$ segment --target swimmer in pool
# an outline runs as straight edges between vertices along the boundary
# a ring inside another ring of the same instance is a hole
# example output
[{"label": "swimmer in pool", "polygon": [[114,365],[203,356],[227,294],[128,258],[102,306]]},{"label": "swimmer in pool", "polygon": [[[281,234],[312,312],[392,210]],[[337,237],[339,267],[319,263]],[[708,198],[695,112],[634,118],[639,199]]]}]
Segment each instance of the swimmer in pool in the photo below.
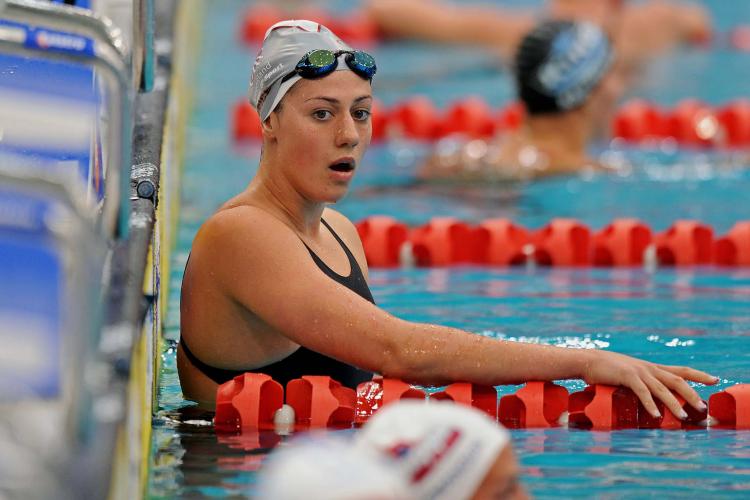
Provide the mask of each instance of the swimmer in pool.
[{"label": "swimmer in pool", "polygon": [[183,395],[205,407],[213,407],[217,386],[246,371],[266,373],[281,383],[305,375],[328,375],[351,387],[370,378],[373,372],[415,383],[439,385],[459,380],[492,386],[531,380],[583,379],[589,383],[623,385],[633,389],[650,413],[659,414],[654,398],[661,400],[673,413],[681,417],[684,413],[672,390],[698,409],[704,405],[686,380],[712,384],[718,379],[690,367],[659,365],[612,352],[563,348],[493,339],[448,327],[400,320],[375,305],[367,282],[368,272],[363,248],[353,223],[328,206],[344,197],[371,138],[372,81],[376,68],[374,59],[365,53],[351,49],[325,27],[309,21],[282,21],[269,29],[255,63],[250,82],[250,101],[256,106],[262,121],[263,147],[258,171],[245,190],[224,204],[198,230],[184,274],[181,299],[181,338],[176,356]]},{"label": "swimmer in pool", "polygon": [[398,38],[410,38],[431,42],[471,44],[486,47],[497,52],[507,60],[511,59],[522,37],[542,19],[562,19],[588,21],[599,25],[612,39],[619,57],[619,68],[628,72],[647,60],[671,50],[680,45],[706,41],[711,38],[712,26],[710,18],[703,7],[692,3],[657,0],[630,3],[623,0],[549,0],[541,10],[524,9],[516,10],[493,6],[473,5],[456,5],[430,0],[367,0],[364,10],[386,36]]},{"label": "swimmer in pool", "polygon": [[356,450],[369,451],[374,450],[390,458],[405,475],[410,498],[421,500],[523,500],[529,498],[519,478],[520,471],[508,430],[479,410],[453,402],[403,400],[385,406],[374,415],[354,437]]},{"label": "swimmer in pool", "polygon": [[589,156],[587,151],[590,141],[611,121],[610,114],[622,91],[621,81],[611,70],[614,54],[608,38],[600,28],[590,22],[546,21],[536,26],[522,40],[515,57],[514,70],[518,97],[527,112],[520,130],[505,133],[490,141],[476,140],[468,142],[449,138],[440,141],[418,175],[424,180],[492,181],[520,180],[592,170],[607,170],[606,166]]},{"label": "swimmer in pool", "polygon": [[334,500],[372,499],[387,500],[522,500],[529,497],[519,479],[520,472],[508,431],[481,411],[451,402],[403,400],[391,403],[380,410],[349,440],[338,434],[306,434],[292,439],[272,452],[259,472],[257,494],[258,500],[291,500],[311,498],[324,498]]}]

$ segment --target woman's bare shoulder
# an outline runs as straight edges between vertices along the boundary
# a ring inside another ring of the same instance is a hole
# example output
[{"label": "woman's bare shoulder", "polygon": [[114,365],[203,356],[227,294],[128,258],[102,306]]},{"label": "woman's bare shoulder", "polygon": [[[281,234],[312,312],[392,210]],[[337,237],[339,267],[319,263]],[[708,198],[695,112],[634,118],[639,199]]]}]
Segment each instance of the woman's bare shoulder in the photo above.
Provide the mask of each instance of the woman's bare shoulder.
[{"label": "woman's bare shoulder", "polygon": [[349,245],[354,245],[355,248],[361,248],[361,243],[357,229],[353,222],[341,213],[329,207],[325,209],[322,216],[325,221],[329,223],[340,237]]},{"label": "woman's bare shoulder", "polygon": [[279,239],[294,238],[294,233],[286,224],[267,211],[255,206],[243,204],[244,205],[224,206],[207,219],[200,228],[194,239],[192,253],[201,253],[208,250],[214,255],[230,252],[234,249],[241,248],[256,248],[272,244]]},{"label": "woman's bare shoulder", "polygon": [[322,215],[322,218],[338,231],[339,230],[354,234],[356,234],[356,227],[354,223],[344,215],[337,211],[327,206]]}]

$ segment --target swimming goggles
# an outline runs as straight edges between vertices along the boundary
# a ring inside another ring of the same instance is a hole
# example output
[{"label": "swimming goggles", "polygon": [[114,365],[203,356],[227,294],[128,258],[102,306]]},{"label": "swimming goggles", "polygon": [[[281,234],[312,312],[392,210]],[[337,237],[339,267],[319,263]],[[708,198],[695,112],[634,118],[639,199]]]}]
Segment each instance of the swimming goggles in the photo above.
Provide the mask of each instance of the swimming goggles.
[{"label": "swimming goggles", "polygon": [[303,56],[296,66],[293,72],[286,76],[283,80],[287,80],[295,75],[299,75],[304,78],[318,78],[327,75],[336,70],[339,56],[346,54],[345,61],[347,65],[354,73],[363,78],[371,80],[377,71],[377,67],[374,58],[369,54],[365,52],[357,50],[351,51],[347,50],[333,51],[325,49],[317,49],[309,52]]}]

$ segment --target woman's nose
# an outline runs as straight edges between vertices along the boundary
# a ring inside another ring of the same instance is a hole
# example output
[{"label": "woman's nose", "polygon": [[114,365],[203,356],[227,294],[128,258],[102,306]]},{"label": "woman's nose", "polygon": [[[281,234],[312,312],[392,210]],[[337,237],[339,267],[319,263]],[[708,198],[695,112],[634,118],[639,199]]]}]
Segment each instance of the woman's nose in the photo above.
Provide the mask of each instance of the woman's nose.
[{"label": "woman's nose", "polygon": [[360,138],[356,122],[351,116],[345,116],[339,121],[336,133],[336,140],[337,146],[344,147],[346,146],[351,147],[355,147],[359,142]]}]

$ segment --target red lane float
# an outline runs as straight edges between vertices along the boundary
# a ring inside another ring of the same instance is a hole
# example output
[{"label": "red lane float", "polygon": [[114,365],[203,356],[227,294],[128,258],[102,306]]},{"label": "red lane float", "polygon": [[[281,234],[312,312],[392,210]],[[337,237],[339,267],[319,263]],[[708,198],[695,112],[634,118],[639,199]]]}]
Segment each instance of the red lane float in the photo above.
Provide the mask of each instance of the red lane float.
[{"label": "red lane float", "polygon": [[678,418],[659,400],[654,400],[661,415],[660,417],[655,417],[650,414],[640,402],[638,409],[638,427],[644,429],[693,429],[706,426],[704,422],[708,416],[708,410],[699,411],[687,404],[682,396],[673,392],[673,394],[680,404],[687,416],[683,421]]},{"label": "red lane float", "polygon": [[247,44],[260,44],[264,38],[266,31],[274,24],[287,18],[285,12],[269,4],[260,4],[247,10],[241,28],[241,38]]},{"label": "red lane float", "polygon": [[367,421],[377,410],[390,403],[403,399],[426,399],[425,392],[410,385],[400,380],[380,377],[376,377],[371,381],[365,382],[358,385],[356,392],[357,396],[354,421],[355,425],[360,425]]},{"label": "red lane float", "polygon": [[529,232],[524,228],[515,224],[509,220],[497,218],[484,221],[476,228],[474,234],[476,263],[492,265],[517,265],[525,263],[531,251]]},{"label": "red lane float", "polygon": [[647,101],[642,99],[634,99],[624,104],[618,111],[613,119],[612,128],[612,135],[630,142],[639,142],[661,138],[665,135],[666,127],[666,120],[662,112],[658,107]]},{"label": "red lane float", "polygon": [[417,95],[395,106],[389,113],[389,119],[386,129],[387,131],[386,136],[402,136],[413,139],[426,140],[434,140],[438,131],[439,113],[433,102],[426,97]]},{"label": "red lane float", "polygon": [[416,264],[423,267],[436,266],[444,266],[469,263],[474,260],[474,256],[478,254],[474,233],[468,225],[452,217],[437,217],[430,220],[428,224],[416,228],[410,233],[409,238]]},{"label": "red lane float", "polygon": [[378,26],[370,17],[359,11],[354,11],[346,15],[333,18],[331,21],[330,29],[343,40],[352,45],[364,46],[371,45],[380,38],[380,31]]},{"label": "red lane float", "polygon": [[407,240],[409,231],[406,225],[397,221],[391,217],[383,216],[374,216],[357,223],[356,227],[363,244],[367,260],[369,266],[380,267],[393,267],[400,265],[400,255],[402,246]]},{"label": "red lane float", "polygon": [[714,263],[724,266],[750,266],[750,221],[743,221],[735,224],[727,234],[716,241],[714,245]]},{"label": "red lane float", "polygon": [[[328,27],[341,38],[349,43],[370,44],[382,38],[382,34],[377,23],[369,16],[360,10],[355,10],[343,15],[336,15],[327,10],[305,7],[296,10],[280,9],[268,3],[263,3],[251,7],[245,11],[241,26],[241,37],[244,43],[253,46],[261,42],[267,29],[276,22],[285,19],[309,19],[320,23]],[[717,44],[740,52],[750,52],[750,25],[738,25],[733,27],[725,33],[717,34],[707,31],[691,34],[690,42],[695,45],[707,48]]]},{"label": "red lane float", "polygon": [[575,219],[552,219],[549,224],[532,236],[535,247],[534,257],[536,262],[541,265],[566,266],[584,266],[590,264],[590,252],[591,234],[590,229]]},{"label": "red lane float", "polygon": [[593,264],[597,266],[629,266],[642,265],[644,261],[644,252],[652,242],[653,236],[650,228],[636,219],[617,219],[595,234],[593,238]]},{"label": "red lane float", "polygon": [[568,401],[569,395],[567,389],[550,382],[531,381],[512,395],[508,395],[501,397],[499,405],[499,421],[508,428],[543,428],[556,427],[560,425],[560,417],[568,408]]},{"label": "red lane float", "polygon": [[326,11],[310,7],[306,7],[292,12],[280,9],[268,4],[261,4],[247,9],[241,27],[241,38],[246,45],[257,45],[261,43],[268,28],[277,22],[286,19],[305,19],[314,21],[327,27],[343,40],[351,44],[366,45],[370,44],[379,37],[379,31],[377,25],[367,16],[362,12],[354,11],[346,15],[338,16],[333,16]]},{"label": "red lane float", "polygon": [[717,111],[717,117],[722,129],[724,135],[723,140],[725,144],[731,147],[740,147],[750,145],[750,101],[746,99],[742,99],[727,104]]},{"label": "red lane float", "polygon": [[[644,100],[637,99],[625,103],[616,113],[611,124],[612,136],[630,142],[638,143],[670,138],[682,145],[694,147],[720,147],[741,148],[750,146],[750,100],[740,99],[715,108],[694,99],[684,100],[672,109],[663,109]],[[373,141],[398,137],[431,142],[457,133],[473,138],[487,139],[499,132],[518,129],[525,118],[525,111],[522,104],[514,102],[498,109],[493,109],[478,97],[471,97],[454,102],[444,110],[439,110],[426,96],[416,95],[388,108],[376,101],[372,109]],[[235,141],[260,138],[257,114],[250,113],[241,103],[233,106],[231,129]]]},{"label": "red lane float", "polygon": [[286,401],[295,411],[295,424],[301,428],[336,427],[351,427],[354,420],[356,397],[355,391],[350,388],[344,387],[338,382],[327,376],[303,376],[302,378],[289,381],[286,388]]},{"label": "red lane float", "polygon": [[386,138],[387,128],[390,118],[390,113],[378,100],[374,100],[371,109],[371,115],[372,133],[371,137],[372,141],[378,141]]},{"label": "red lane float", "polygon": [[661,265],[677,266],[696,265],[703,265],[711,263],[713,240],[713,230],[708,226],[697,221],[687,220],[681,220],[675,222],[668,230],[655,236],[656,253],[658,261]]},{"label": "red lane float", "polygon": [[457,133],[464,134],[472,138],[487,138],[491,136],[495,133],[496,123],[491,109],[484,101],[477,97],[470,97],[455,102],[449,106],[441,120],[437,123],[435,133],[436,137],[443,137]]},{"label": "red lane float", "polygon": [[725,235],[715,242],[712,228],[697,221],[676,221],[668,230],[654,235],[650,227],[635,219],[617,219],[591,236],[591,230],[580,222],[569,219],[554,219],[542,229],[531,232],[507,219],[490,219],[473,226],[452,217],[439,217],[431,219],[429,223],[410,230],[406,225],[386,216],[374,216],[356,223],[368,261],[374,267],[391,267],[399,265],[406,243],[410,243],[413,260],[420,266],[445,266],[471,263],[496,266],[519,265],[531,260],[541,265],[568,266],[633,266],[645,264],[645,251],[653,246],[659,264],[666,266],[683,266],[715,264],[726,266],[750,266],[750,221],[740,221]]},{"label": "red lane float", "polygon": [[629,388],[595,384],[586,387],[583,391],[572,393],[569,398],[568,406],[569,412],[569,426],[575,428],[597,430],[605,430],[634,428],[638,427],[638,399]]},{"label": "red lane float", "polygon": [[718,421],[718,426],[739,429],[750,429],[750,384],[739,384],[725,390],[710,396],[708,404],[709,406],[709,414]]},{"label": "red lane float", "polygon": [[219,386],[217,390],[216,403],[216,410],[214,424],[217,431],[222,432],[236,432],[245,428],[260,429],[274,429],[273,419],[275,412],[283,405],[283,386],[266,375],[254,373],[245,373]]},{"label": "red lane float", "polygon": [[520,128],[526,116],[526,109],[522,102],[513,102],[499,109],[496,114],[495,125],[496,131],[501,131],[516,130]]},{"label": "red lane float", "polygon": [[232,110],[232,136],[236,142],[252,139],[258,139],[262,137],[262,132],[260,119],[258,114],[254,107],[245,99],[236,103]]},{"label": "red lane float", "polygon": [[713,109],[703,102],[693,99],[687,99],[680,102],[667,116],[667,127],[668,135],[676,139],[679,143],[691,146],[709,146],[718,140],[719,130],[719,123]]},{"label": "red lane float", "polygon": [[443,400],[448,400],[452,401],[476,408],[484,412],[497,421],[498,415],[498,405],[497,390],[492,386],[486,386],[468,383],[453,383],[448,386],[442,391],[430,395],[430,399]]},{"label": "red lane float", "polygon": [[[514,394],[498,399],[495,387],[457,382],[432,395],[429,399],[448,400],[478,408],[509,428],[547,428],[562,425],[561,417],[567,409],[569,428],[608,430],[632,428],[657,429],[692,429],[706,426],[708,414],[712,417],[711,427],[724,428],[750,429],[750,384],[739,384],[711,396],[708,401],[708,410],[697,411],[677,394],[673,393],[688,416],[683,420],[677,419],[659,400],[655,401],[662,416],[657,418],[649,414],[629,388],[594,384],[570,395],[565,388],[551,382],[531,381]],[[331,427],[344,428],[362,425],[383,406],[402,399],[426,399],[426,392],[400,380],[378,377],[359,385],[355,391],[326,376],[305,376],[287,383],[285,402],[295,410],[295,429]],[[264,431],[274,431],[274,414],[282,407],[284,391],[281,385],[264,374],[246,373],[218,387],[214,422],[217,433],[244,434],[234,446],[254,448],[270,446],[275,436]]]}]

